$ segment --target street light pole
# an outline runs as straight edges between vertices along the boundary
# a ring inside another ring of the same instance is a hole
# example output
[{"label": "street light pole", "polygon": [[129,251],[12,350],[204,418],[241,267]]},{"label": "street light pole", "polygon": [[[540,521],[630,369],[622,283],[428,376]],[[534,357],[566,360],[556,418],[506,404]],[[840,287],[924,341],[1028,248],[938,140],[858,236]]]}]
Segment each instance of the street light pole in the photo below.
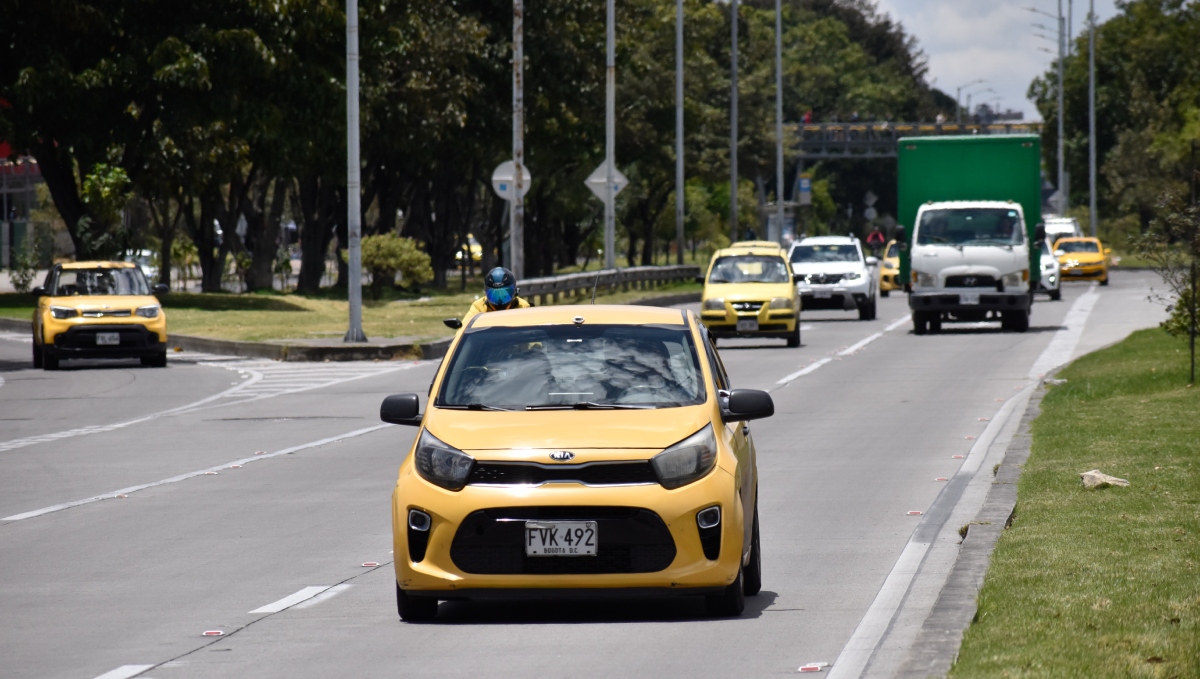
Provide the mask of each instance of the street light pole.
[{"label": "street light pole", "polygon": [[960,86],[956,87],[956,95],[955,99],[956,103],[956,124],[962,125],[962,116],[961,95],[963,90],[978,84],[982,84],[987,81],[984,79],[978,79]]},{"label": "street light pole", "polygon": [[783,113],[782,63],[782,19],[781,0],[776,0],[775,5],[776,19],[775,23],[776,99],[776,135],[777,139],[776,150],[776,216],[774,234],[769,234],[768,239],[777,242],[782,242],[782,230],[784,222],[784,172],[783,127],[782,123]]},{"label": "street light pole", "polygon": [[738,0],[730,0],[731,12],[731,116],[730,151],[731,157],[730,161],[731,175],[730,202],[731,242],[737,242],[738,236],[738,89]]},{"label": "street light pole", "polygon": [[361,243],[361,181],[359,125],[359,60],[357,0],[346,0],[346,44],[347,180],[348,284],[349,326],[344,338],[344,342],[363,342],[367,340],[362,328]]},{"label": "street light pole", "polygon": [[1096,138],[1095,102],[1095,29],[1094,0],[1089,0],[1088,25],[1089,29],[1088,40],[1089,64],[1089,124],[1089,220],[1091,237],[1097,237],[1098,229],[1097,200],[1096,181],[1097,183],[1096,164],[1097,157]]},{"label": "street light pole", "polygon": [[676,234],[677,264],[684,264],[684,234],[685,202],[686,198],[684,176],[684,72],[683,49],[683,25],[684,19],[683,0],[677,0],[676,15],[676,178]]},{"label": "street light pole", "polygon": [[514,171],[513,184],[513,196],[510,202],[510,268],[517,280],[524,278],[524,204],[523,198],[524,150],[523,134],[524,128],[523,84],[523,0],[513,0],[513,103],[512,140]]},{"label": "street light pole", "polygon": [[615,202],[614,181],[615,159],[615,15],[614,0],[607,0],[606,55],[606,166],[605,233],[605,267],[609,269],[615,268]]},{"label": "street light pole", "polygon": [[1062,0],[1058,0],[1058,45],[1059,49],[1058,60],[1057,117],[1057,186],[1060,194],[1059,207],[1060,214],[1065,214],[1068,206],[1068,198],[1065,192],[1066,188],[1064,145],[1064,93],[1065,37],[1063,29],[1064,21],[1062,7]]}]

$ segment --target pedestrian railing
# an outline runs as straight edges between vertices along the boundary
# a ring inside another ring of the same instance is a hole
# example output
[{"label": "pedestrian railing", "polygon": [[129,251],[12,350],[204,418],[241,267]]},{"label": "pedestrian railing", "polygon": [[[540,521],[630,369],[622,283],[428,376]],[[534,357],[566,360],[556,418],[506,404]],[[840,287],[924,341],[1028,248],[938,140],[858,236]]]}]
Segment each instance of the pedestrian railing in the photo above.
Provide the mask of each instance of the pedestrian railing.
[{"label": "pedestrian railing", "polygon": [[606,291],[655,288],[666,282],[694,280],[701,273],[698,265],[671,265],[667,266],[646,266],[603,270],[521,280],[518,284],[520,295],[528,299],[536,299],[536,304],[559,301],[563,296],[590,297],[593,287]]}]

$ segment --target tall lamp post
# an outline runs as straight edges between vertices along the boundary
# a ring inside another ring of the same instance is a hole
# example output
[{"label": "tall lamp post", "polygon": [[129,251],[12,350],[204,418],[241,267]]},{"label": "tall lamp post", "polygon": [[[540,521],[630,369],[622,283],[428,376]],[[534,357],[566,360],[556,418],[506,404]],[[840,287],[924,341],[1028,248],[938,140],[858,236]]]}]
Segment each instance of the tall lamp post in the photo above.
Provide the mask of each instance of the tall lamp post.
[{"label": "tall lamp post", "polygon": [[769,240],[776,242],[781,242],[784,222],[784,167],[783,132],[782,43],[782,19],[781,0],[775,0],[775,33],[776,101],[776,216],[774,233],[769,235]]},{"label": "tall lamp post", "polygon": [[731,176],[730,201],[731,241],[735,243],[738,239],[738,94],[738,0],[730,0],[731,12],[731,106],[730,115],[731,123],[730,152],[731,156],[730,160]]},{"label": "tall lamp post", "polygon": [[962,115],[961,96],[963,90],[979,84],[987,83],[985,79],[980,78],[963,85],[956,87],[956,123],[960,125],[962,124]]},{"label": "tall lamp post", "polygon": [[677,263],[681,266],[684,262],[684,230],[685,208],[684,155],[684,72],[683,49],[683,25],[684,19],[683,0],[677,0],[676,5],[676,198],[676,225]]},{"label": "tall lamp post", "polygon": [[359,138],[359,70],[358,17],[357,0],[346,0],[346,51],[347,169],[347,206],[349,326],[344,338],[344,342],[363,342],[368,341],[362,329],[361,244],[361,178]]},{"label": "tall lamp post", "polygon": [[509,264],[515,278],[520,281],[524,276],[524,223],[523,178],[525,161],[523,136],[524,128],[523,84],[523,0],[513,0],[513,60],[512,83],[513,95],[512,142],[514,170],[513,177],[513,196],[509,203],[510,211],[510,219]]},{"label": "tall lamp post", "polygon": [[1057,74],[1058,78],[1057,91],[1057,186],[1060,196],[1058,208],[1061,213],[1065,213],[1068,205],[1068,199],[1066,193],[1066,179],[1064,145],[1064,76],[1066,37],[1065,28],[1065,19],[1063,13],[1062,0],[1057,0],[1058,14],[1054,15],[1032,7],[1025,7],[1027,11],[1042,15],[1056,20],[1058,55]]},{"label": "tall lamp post", "polygon": [[1096,162],[1097,158],[1096,137],[1095,102],[1095,25],[1094,0],[1089,0],[1088,28],[1089,75],[1088,112],[1089,126],[1089,222],[1091,237],[1097,237],[1098,231],[1097,198],[1096,185]]},{"label": "tall lamp post", "polygon": [[609,269],[615,268],[615,194],[614,179],[616,167],[615,162],[615,13],[614,0],[607,0],[606,17],[606,173],[605,228],[605,267]]}]

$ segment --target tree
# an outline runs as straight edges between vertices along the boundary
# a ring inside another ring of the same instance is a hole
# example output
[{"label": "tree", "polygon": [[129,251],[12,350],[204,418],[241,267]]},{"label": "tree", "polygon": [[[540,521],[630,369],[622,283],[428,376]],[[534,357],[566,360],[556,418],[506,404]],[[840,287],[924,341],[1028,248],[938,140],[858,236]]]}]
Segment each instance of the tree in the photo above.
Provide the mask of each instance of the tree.
[{"label": "tree", "polygon": [[[1200,208],[1193,197],[1191,205],[1186,205],[1178,195],[1169,193],[1162,196],[1158,206],[1160,215],[1155,221],[1152,229],[1140,239],[1138,250],[1141,255],[1152,262],[1153,267],[1167,285],[1170,316],[1163,326],[1169,334],[1188,337],[1190,357],[1189,385],[1195,384],[1195,345],[1198,328],[1197,318],[1198,286],[1198,267],[1200,263]],[[1193,177],[1196,182],[1200,177]]]}]

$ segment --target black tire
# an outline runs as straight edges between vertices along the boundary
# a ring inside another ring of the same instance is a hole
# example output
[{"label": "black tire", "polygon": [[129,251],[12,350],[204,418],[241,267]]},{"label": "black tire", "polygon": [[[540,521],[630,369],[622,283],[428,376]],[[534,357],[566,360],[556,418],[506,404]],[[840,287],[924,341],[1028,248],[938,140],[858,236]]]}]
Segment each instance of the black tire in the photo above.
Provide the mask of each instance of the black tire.
[{"label": "black tire", "polygon": [[939,334],[942,330],[942,320],[939,314],[934,313],[929,322],[929,329],[931,334]]},{"label": "black tire", "polygon": [[877,298],[872,298],[870,305],[870,320],[876,320],[877,316]]},{"label": "black tire", "polygon": [[35,341],[32,345],[32,361],[34,369],[43,369],[43,354],[42,349]]},{"label": "black tire", "polygon": [[745,597],[743,573],[740,567],[737,576],[733,582],[718,593],[706,595],[706,610],[710,615],[720,617],[733,617],[740,616],[744,610],[745,604]]},{"label": "black tire", "polygon": [[1100,281],[1100,285],[1103,286],[1108,286],[1109,284],[1109,279],[1106,275],[1106,277]]},{"label": "black tire", "polygon": [[883,297],[889,297],[891,291],[887,290],[881,290],[880,292],[880,296]]},{"label": "black tire", "polygon": [[926,335],[928,328],[928,319],[924,312],[913,311],[912,316],[912,320],[914,327],[914,335]]},{"label": "black tire", "polygon": [[761,557],[760,534],[757,504],[754,510],[751,551],[748,565],[743,569],[743,590],[745,596],[753,596],[758,594],[761,589]]},{"label": "black tire", "polygon": [[871,302],[865,301],[858,305],[859,320],[866,321],[871,320]]},{"label": "black tire", "polygon": [[787,347],[792,348],[801,347],[801,329],[800,327],[801,323],[799,319],[797,319],[794,331],[787,339]]},{"label": "black tire", "polygon": [[51,371],[58,370],[59,366],[59,357],[48,355],[43,349],[42,366],[45,371]]},{"label": "black tire", "polygon": [[1061,301],[1061,289],[1057,289],[1049,292],[1049,299],[1052,301]]},{"label": "black tire", "polygon": [[162,368],[167,366],[167,357],[166,352],[161,352],[163,353],[152,356],[147,356],[141,357],[140,361],[142,366],[147,367]]},{"label": "black tire", "polygon": [[1009,312],[1003,312],[1002,317],[1001,326],[1002,330],[1022,333],[1027,331],[1029,327],[1029,313],[1026,311],[1013,311]]},{"label": "black tire", "polygon": [[400,618],[406,622],[412,623],[433,621],[436,617],[438,608],[438,599],[430,597],[414,597],[403,591],[397,583],[396,590],[397,609]]}]

